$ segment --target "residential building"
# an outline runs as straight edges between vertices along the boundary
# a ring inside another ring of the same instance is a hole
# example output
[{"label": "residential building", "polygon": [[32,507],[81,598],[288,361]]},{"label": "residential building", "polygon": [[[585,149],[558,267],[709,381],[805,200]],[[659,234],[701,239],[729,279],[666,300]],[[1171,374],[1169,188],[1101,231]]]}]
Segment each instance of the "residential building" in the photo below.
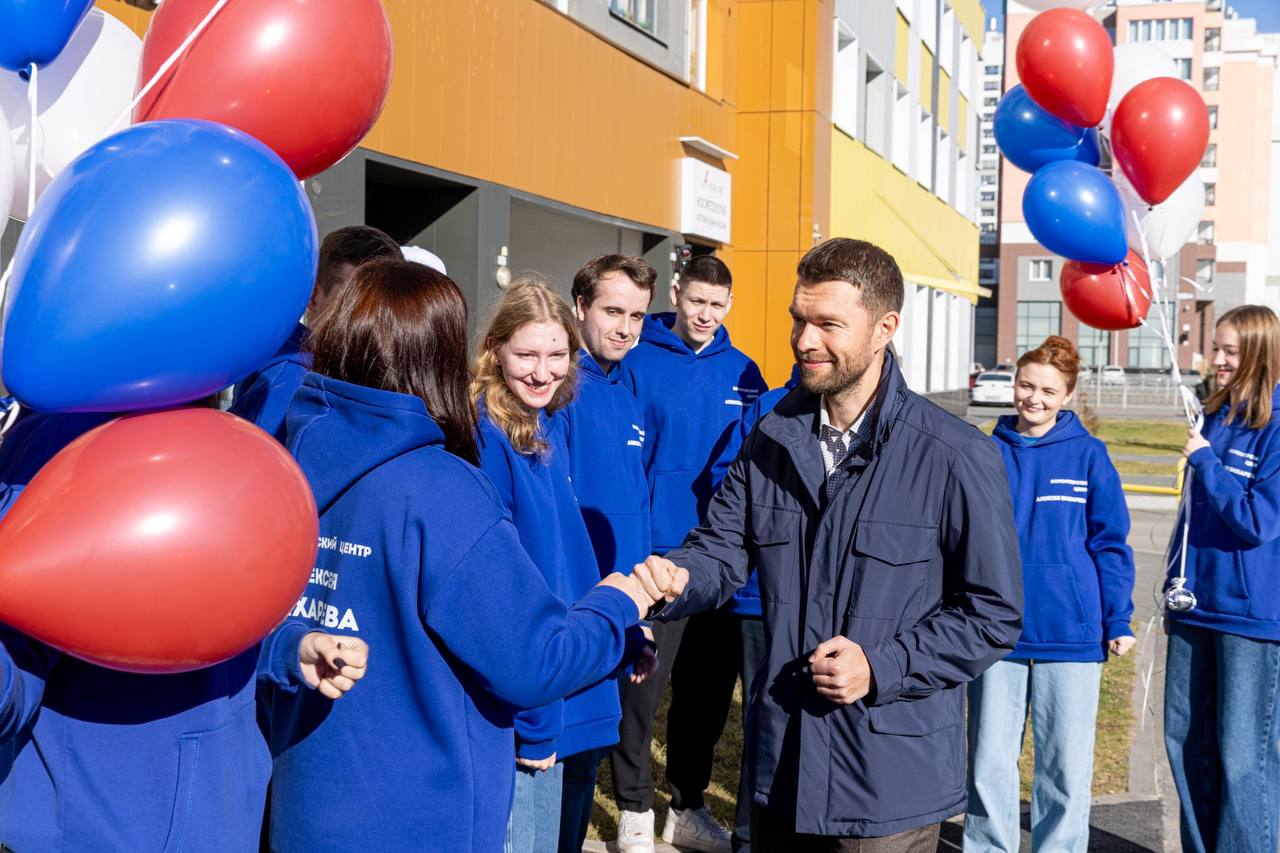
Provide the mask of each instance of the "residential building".
[{"label": "residential building", "polygon": [[1003,90],[1004,34],[998,28],[998,19],[992,18],[988,23],[981,53],[983,91],[979,108],[981,134],[978,167],[978,220],[980,235],[979,284],[993,294],[979,298],[975,312],[975,323],[973,361],[989,368],[997,362],[996,352],[999,272],[999,206],[1001,158],[995,141],[994,114]]}]

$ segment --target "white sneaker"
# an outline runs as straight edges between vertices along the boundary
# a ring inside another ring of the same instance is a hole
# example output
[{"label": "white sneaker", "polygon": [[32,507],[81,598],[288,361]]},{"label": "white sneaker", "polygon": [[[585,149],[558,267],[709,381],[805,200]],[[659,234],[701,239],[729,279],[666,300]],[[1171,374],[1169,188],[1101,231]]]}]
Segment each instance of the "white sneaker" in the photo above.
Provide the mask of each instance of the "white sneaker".
[{"label": "white sneaker", "polygon": [[706,853],[721,853],[721,851],[732,851],[731,833],[721,826],[705,806],[699,809],[677,810],[673,808],[669,810],[662,837],[664,842],[685,850],[702,851]]},{"label": "white sneaker", "polygon": [[655,848],[654,829],[655,815],[651,809],[645,812],[639,812],[620,810],[616,848],[618,853],[654,853]]}]

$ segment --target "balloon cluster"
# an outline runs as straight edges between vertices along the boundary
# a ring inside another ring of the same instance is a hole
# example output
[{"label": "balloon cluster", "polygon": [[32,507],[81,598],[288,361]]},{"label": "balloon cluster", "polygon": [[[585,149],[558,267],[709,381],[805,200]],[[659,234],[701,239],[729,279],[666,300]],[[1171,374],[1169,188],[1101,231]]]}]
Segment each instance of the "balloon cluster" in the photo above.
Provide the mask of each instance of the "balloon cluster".
[{"label": "balloon cluster", "polygon": [[381,113],[390,85],[392,50],[389,24],[380,0],[167,0],[151,20],[144,41],[89,0],[0,0],[0,213],[27,220],[6,276],[1,372],[5,388],[29,409],[50,413],[102,412],[126,414],[79,438],[36,474],[0,526],[0,619],[67,652],[109,666],[147,672],[179,671],[216,663],[256,643],[287,612],[308,580],[318,540],[315,502],[297,465],[265,432],[226,413],[187,406],[243,378],[278,351],[305,310],[315,276],[318,246],[314,215],[299,181],[330,167],[357,146]]},{"label": "balloon cluster", "polygon": [[[1142,323],[1153,300],[1147,259],[1162,260],[1175,254],[1196,229],[1205,201],[1203,185],[1195,173],[1209,142],[1208,110],[1199,94],[1179,78],[1173,59],[1146,43],[1113,46],[1104,27],[1080,8],[1088,3],[1045,0],[1032,6],[1047,9],[1029,22],[1016,46],[1016,66],[1021,83],[1002,96],[994,116],[994,132],[1001,151],[1013,165],[1032,174],[1023,196],[1023,216],[1034,237],[1049,250],[1068,258],[1060,280],[1064,302],[1080,321],[1100,329],[1130,329]],[[1118,168],[1111,177],[1098,167],[1106,150]]]}]

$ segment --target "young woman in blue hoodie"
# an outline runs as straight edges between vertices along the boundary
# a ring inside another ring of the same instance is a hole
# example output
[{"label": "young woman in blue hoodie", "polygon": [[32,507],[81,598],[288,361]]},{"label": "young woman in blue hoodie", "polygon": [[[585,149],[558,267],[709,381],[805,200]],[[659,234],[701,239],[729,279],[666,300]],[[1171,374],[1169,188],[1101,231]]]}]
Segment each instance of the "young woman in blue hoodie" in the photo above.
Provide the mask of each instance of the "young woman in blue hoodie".
[{"label": "young woman in blue hoodie", "polygon": [[[311,339],[315,369],[296,394],[286,417],[287,445],[309,479],[320,513],[320,550],[310,583],[292,612],[295,617],[367,640],[376,658],[358,692],[330,708],[300,694],[277,691],[270,704],[274,766],[270,848],[283,853],[365,850],[499,851],[503,844],[513,792],[513,709],[541,706],[611,674],[622,659],[626,634],[656,597],[645,594],[644,580],[611,574],[569,607],[556,597],[524,550],[496,491],[477,467],[476,415],[468,387],[465,301],[452,280],[420,264],[384,259],[361,265],[314,327]],[[340,791],[341,814],[317,803],[316,790]]]},{"label": "young woman in blue hoodie", "polygon": [[[567,601],[577,601],[601,577],[594,550],[574,492],[562,418],[550,417],[573,398],[581,339],[571,307],[541,280],[525,278],[509,286],[497,308],[474,366],[472,390],[480,408],[480,465],[493,482],[518,531],[521,542],[555,594]],[[557,850],[562,805],[563,758],[616,744],[621,713],[616,682],[608,678],[564,699],[518,714],[515,721],[517,774],[516,791],[506,849],[518,853],[542,853]],[[590,798],[591,790],[577,793]]]},{"label": "young woman in blue hoodie", "polygon": [[1015,415],[1000,418],[993,437],[1004,459],[1019,534],[1025,598],[1023,633],[1013,652],[971,683],[969,691],[969,799],[964,831],[965,851],[1018,851],[1020,842],[1019,756],[1029,707],[1033,725],[1035,766],[1031,810],[1033,850],[1085,852],[1088,840],[1095,725],[1102,663],[1109,653],[1125,655],[1135,643],[1130,624],[1135,567],[1128,544],[1129,517],[1119,478],[1102,442],[1088,434],[1074,413],[1063,409],[1072,399],[1080,360],[1072,343],[1054,335],[1018,359],[1014,383]]},{"label": "young woman in blue hoodie", "polygon": [[1194,600],[1185,595],[1166,610],[1169,637],[1165,697],[1165,741],[1180,804],[1182,849],[1190,853],[1221,850],[1275,853],[1280,822],[1280,536],[1280,321],[1270,308],[1246,304],[1225,312],[1218,320],[1212,347],[1216,389],[1206,402],[1203,428],[1190,431],[1184,451],[1188,461],[1186,494],[1170,547],[1170,579],[1180,578]]}]

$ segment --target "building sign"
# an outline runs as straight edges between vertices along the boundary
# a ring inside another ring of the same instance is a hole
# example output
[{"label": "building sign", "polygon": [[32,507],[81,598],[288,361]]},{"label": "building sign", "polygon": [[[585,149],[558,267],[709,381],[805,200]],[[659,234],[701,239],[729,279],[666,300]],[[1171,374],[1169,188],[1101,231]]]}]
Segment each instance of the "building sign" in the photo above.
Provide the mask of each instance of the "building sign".
[{"label": "building sign", "polygon": [[680,162],[681,187],[680,202],[681,206],[680,229],[683,233],[703,237],[717,242],[726,243],[730,241],[731,177],[727,171],[710,166],[695,158],[683,158]]}]

